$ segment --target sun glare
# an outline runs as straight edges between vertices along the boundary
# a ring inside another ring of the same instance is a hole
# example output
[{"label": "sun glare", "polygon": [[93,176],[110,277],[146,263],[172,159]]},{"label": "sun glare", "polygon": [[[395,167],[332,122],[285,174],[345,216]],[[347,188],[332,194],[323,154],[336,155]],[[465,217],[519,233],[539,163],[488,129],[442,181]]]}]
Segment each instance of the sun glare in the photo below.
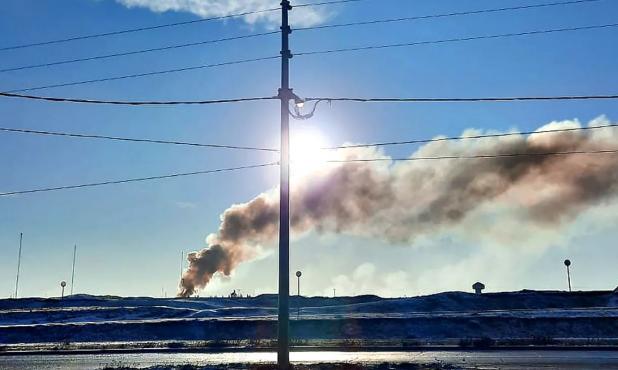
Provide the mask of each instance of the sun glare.
[{"label": "sun glare", "polygon": [[292,133],[290,139],[290,166],[291,176],[296,177],[305,176],[321,167],[328,158],[328,151],[321,149],[327,146],[327,142],[322,134],[316,128],[298,127]]}]

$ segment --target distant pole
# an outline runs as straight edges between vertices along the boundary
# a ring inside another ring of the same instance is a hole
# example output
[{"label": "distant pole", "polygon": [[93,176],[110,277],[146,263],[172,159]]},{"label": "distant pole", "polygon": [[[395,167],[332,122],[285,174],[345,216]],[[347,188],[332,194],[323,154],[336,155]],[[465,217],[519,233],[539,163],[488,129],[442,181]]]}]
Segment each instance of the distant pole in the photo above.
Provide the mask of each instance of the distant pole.
[{"label": "distant pole", "polygon": [[180,277],[182,280],[184,265],[184,251],[181,251],[181,255],[180,268]]},{"label": "distant pole", "polygon": [[281,0],[281,9],[281,84],[278,96],[280,100],[281,117],[280,174],[280,188],[279,259],[278,306],[278,332],[277,341],[278,347],[277,362],[280,370],[289,370],[289,282],[290,278],[289,271],[289,168],[289,102],[292,97],[292,92],[289,86],[289,62],[292,56],[289,47],[289,36],[291,32],[287,13],[292,9],[289,0]]},{"label": "distant pole", "polygon": [[76,248],[77,248],[76,244],[74,245],[72,269],[71,281],[71,285],[70,294],[73,295],[74,287],[74,278],[75,272],[76,254]]},{"label": "distant pole", "polygon": [[565,267],[566,265],[568,283],[569,292],[571,292],[572,291],[571,286],[570,269],[571,261],[568,259],[567,258],[564,262]]},{"label": "distant pole", "polygon": [[336,290],[337,289],[333,288],[333,297],[336,297]]},{"label": "distant pole", "polygon": [[65,281],[61,281],[60,286],[61,284],[61,299],[65,298],[64,297],[64,291],[66,286],[66,282]]},{"label": "distant pole", "polygon": [[300,315],[300,303],[301,305],[300,296],[300,277],[302,276],[302,272],[301,271],[297,271],[295,275],[296,275],[297,279],[297,302],[298,300],[297,309],[297,320],[299,319]]},{"label": "distant pole", "polygon": [[21,257],[22,251],[22,247],[23,233],[20,233],[19,244],[18,256],[17,269],[16,281],[15,290],[15,299],[19,298],[18,297],[18,290],[20,271]]}]

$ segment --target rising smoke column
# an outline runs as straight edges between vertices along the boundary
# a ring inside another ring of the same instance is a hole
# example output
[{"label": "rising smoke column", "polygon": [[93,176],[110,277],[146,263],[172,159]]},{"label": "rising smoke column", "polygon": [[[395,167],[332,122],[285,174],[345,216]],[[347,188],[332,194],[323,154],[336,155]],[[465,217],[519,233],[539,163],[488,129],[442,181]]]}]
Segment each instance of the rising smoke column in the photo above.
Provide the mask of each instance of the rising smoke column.
[{"label": "rising smoke column", "polygon": [[[473,159],[427,160],[397,163],[379,162],[328,163],[303,179],[293,179],[291,193],[291,231],[297,234],[309,231],[352,234],[379,238],[393,242],[412,242],[416,236],[439,231],[466,221],[466,216],[479,207],[505,202],[519,210],[517,217],[524,217],[528,222],[549,227],[555,227],[575,217],[582,211],[618,195],[618,157],[611,154],[583,154],[579,155],[536,155]],[[207,238],[208,248],[188,255],[190,266],[184,274],[179,295],[190,296],[199,288],[205,287],[216,273],[229,275],[238,264],[256,257],[258,246],[271,246],[278,236],[278,198],[276,190],[259,195],[249,202],[232,206],[222,214],[219,231]],[[453,141],[432,142],[419,148],[410,158],[445,156],[464,156],[506,154],[540,154],[549,152],[586,151],[617,148],[618,130],[610,128],[600,129]],[[334,152],[335,159],[388,158],[375,149],[357,148]],[[577,121],[552,122],[537,131],[581,127]],[[608,121],[603,117],[590,122],[590,126],[607,125]],[[467,130],[462,136],[477,135],[479,131]]]}]

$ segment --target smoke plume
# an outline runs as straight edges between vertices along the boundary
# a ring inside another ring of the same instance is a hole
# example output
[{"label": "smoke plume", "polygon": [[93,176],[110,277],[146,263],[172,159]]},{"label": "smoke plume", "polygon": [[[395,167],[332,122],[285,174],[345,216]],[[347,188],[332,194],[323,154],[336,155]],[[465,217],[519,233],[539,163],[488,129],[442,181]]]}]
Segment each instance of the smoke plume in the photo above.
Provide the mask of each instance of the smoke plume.
[{"label": "smoke plume", "polygon": [[[618,193],[618,157],[610,154],[535,155],[550,152],[589,151],[617,148],[618,130],[607,128],[551,133],[537,133],[541,131],[581,127],[578,121],[553,122],[538,129],[536,134],[450,141],[434,141],[418,148],[410,157],[501,155],[515,153],[527,155],[474,159],[451,159],[398,162],[364,162],[326,163],[306,177],[292,180],[291,199],[291,232],[298,234],[310,231],[325,233],[342,233],[379,238],[392,242],[413,242],[416,236],[434,233],[465,222],[468,215],[477,208],[505,202],[518,211],[509,217],[520,217],[537,226],[556,227],[571,220],[584,210],[608,200]],[[189,266],[181,283],[180,296],[190,296],[198,289],[206,286],[216,273],[229,275],[238,264],[256,257],[258,246],[274,246],[278,233],[278,197],[275,190],[260,195],[249,202],[232,206],[223,213],[219,230],[207,238],[208,247],[189,255]],[[377,150],[369,148],[342,149],[333,154],[333,159],[389,158]],[[588,123],[590,127],[608,124],[607,118],[601,117]],[[466,130],[461,137],[482,134],[476,130]]]}]

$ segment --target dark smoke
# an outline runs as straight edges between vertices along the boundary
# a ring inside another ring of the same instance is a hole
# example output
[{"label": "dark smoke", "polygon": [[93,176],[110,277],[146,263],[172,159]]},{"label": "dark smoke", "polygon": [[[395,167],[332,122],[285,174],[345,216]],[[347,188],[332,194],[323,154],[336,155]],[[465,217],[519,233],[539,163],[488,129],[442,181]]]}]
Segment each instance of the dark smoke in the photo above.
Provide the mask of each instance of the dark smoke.
[{"label": "dark smoke", "polygon": [[[293,232],[298,234],[309,231],[343,233],[382,238],[392,242],[412,242],[417,235],[432,233],[466,221],[466,217],[481,206],[504,203],[516,208],[528,222],[549,227],[571,220],[587,208],[598,204],[618,194],[618,158],[610,154],[583,154],[579,155],[525,156],[478,159],[429,160],[398,163],[379,162],[329,163],[305,178],[293,180],[291,206],[291,223]],[[276,240],[278,232],[278,198],[275,192],[264,193],[247,203],[232,206],[224,212],[218,234],[209,236],[207,249],[189,255],[190,266],[184,275],[180,295],[188,296],[206,285],[217,272],[228,276],[239,263],[256,257],[256,245],[267,246]],[[411,157],[454,156],[519,153],[524,154],[617,148],[618,135],[613,128],[540,134],[469,140],[433,142],[419,148]],[[346,159],[384,157],[377,150],[365,149],[340,150],[335,155],[336,159]],[[548,124],[539,130],[579,127],[575,120]],[[609,123],[602,117],[590,123],[596,125]]]}]

